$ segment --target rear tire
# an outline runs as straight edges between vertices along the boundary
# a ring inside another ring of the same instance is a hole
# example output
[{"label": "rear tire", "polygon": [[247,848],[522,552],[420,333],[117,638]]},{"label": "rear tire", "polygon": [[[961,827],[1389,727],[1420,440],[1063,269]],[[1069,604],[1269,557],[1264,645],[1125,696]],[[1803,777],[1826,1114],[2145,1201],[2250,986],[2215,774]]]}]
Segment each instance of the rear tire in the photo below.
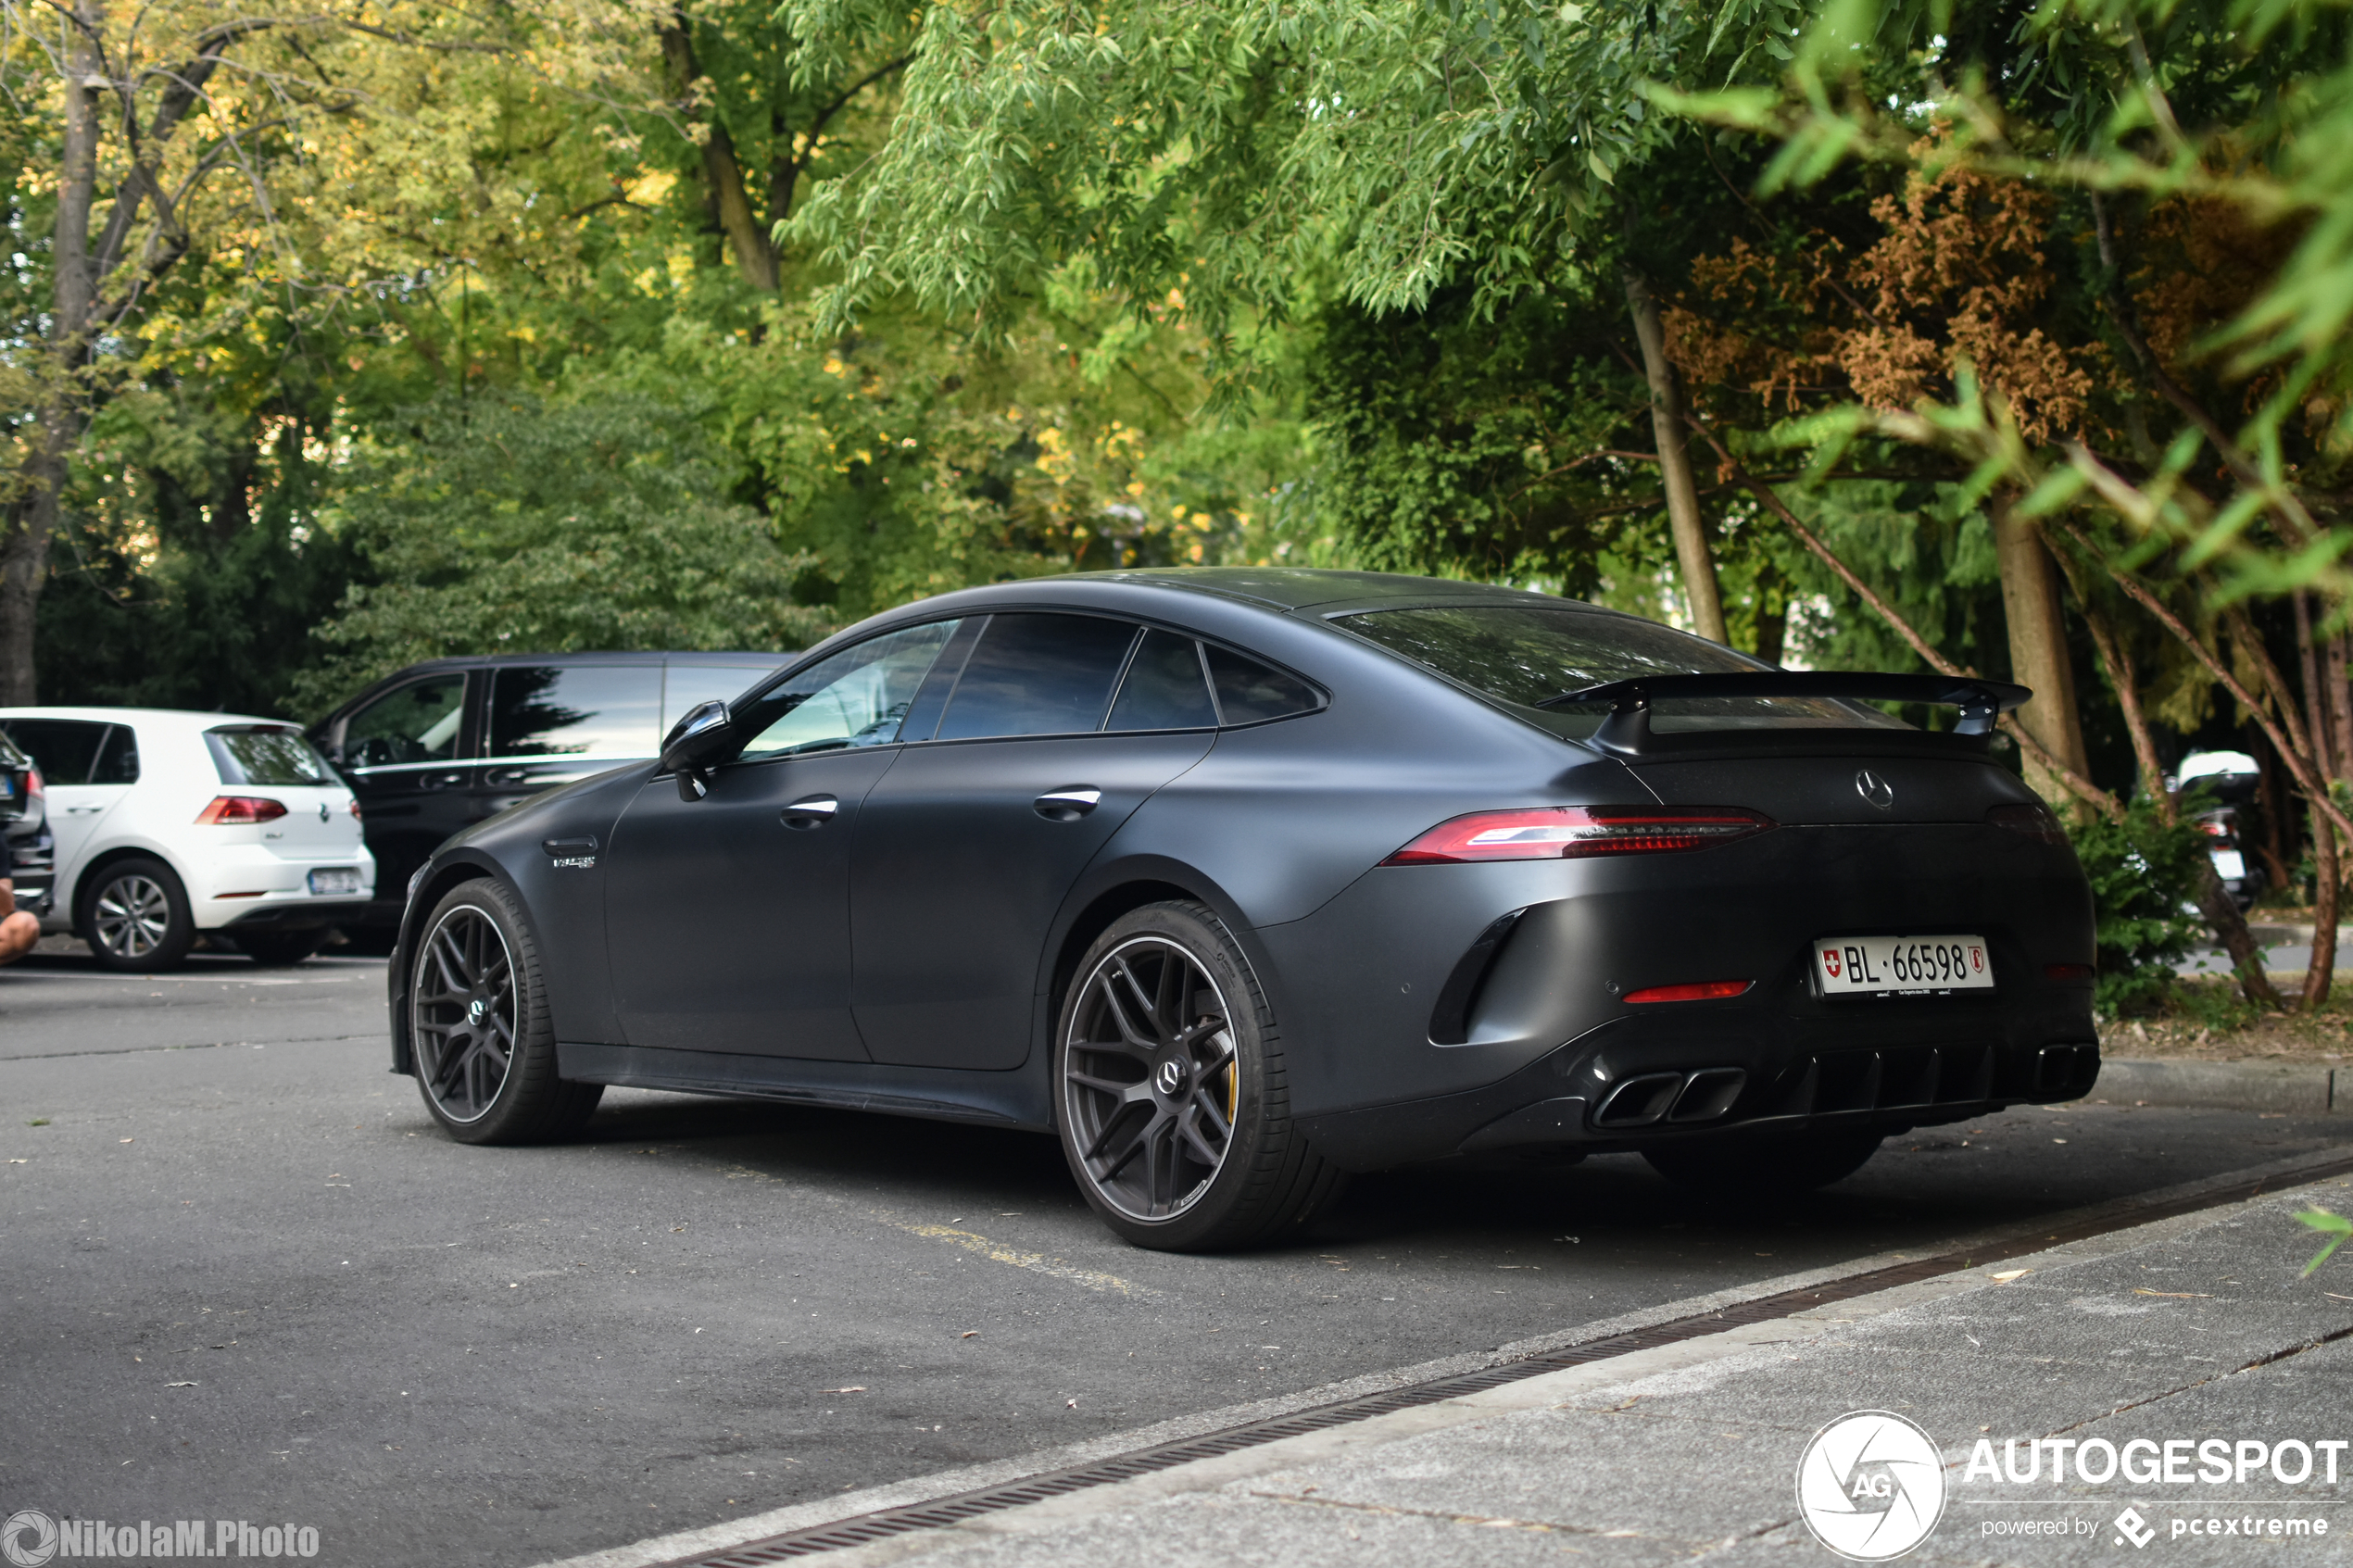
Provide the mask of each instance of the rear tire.
[{"label": "rear tire", "polygon": [[1061,1006],[1053,1061],[1058,1130],[1068,1164],[1084,1196],[1112,1229],[1136,1247],[1200,1252],[1251,1245],[1302,1223],[1336,1197],[1344,1174],[1312,1150],[1290,1119],[1279,1026],[1239,947],[1213,911],[1196,902],[1146,905],[1120,918],[1090,946]]},{"label": "rear tire", "polygon": [[601,1085],[568,1082],[558,1076],[556,1040],[535,935],[520,897],[501,882],[484,877],[449,890],[429,916],[404,983],[414,1070],[427,1110],[459,1142],[506,1145],[549,1141],[577,1132],[601,1098]]},{"label": "rear tire", "polygon": [[1775,1138],[1724,1138],[1663,1146],[1643,1151],[1643,1157],[1657,1173],[1680,1188],[1723,1196],[1749,1193],[1784,1196],[1827,1186],[1857,1172],[1877,1151],[1888,1134],[1863,1128]]},{"label": "rear tire", "polygon": [[129,972],[156,972],[180,967],[193,945],[196,935],[187,896],[178,876],[162,861],[144,856],[114,861],[88,880],[79,895],[76,925],[101,969]]}]

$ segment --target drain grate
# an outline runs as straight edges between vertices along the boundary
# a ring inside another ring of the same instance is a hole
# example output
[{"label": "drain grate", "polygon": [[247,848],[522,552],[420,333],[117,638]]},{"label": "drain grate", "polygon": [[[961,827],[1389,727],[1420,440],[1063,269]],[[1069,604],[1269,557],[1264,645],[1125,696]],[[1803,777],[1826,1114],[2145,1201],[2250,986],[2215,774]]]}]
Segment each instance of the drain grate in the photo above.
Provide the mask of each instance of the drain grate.
[{"label": "drain grate", "polygon": [[2353,1172],[2352,1157],[2169,1201],[2120,1200],[2058,1226],[1972,1251],[1925,1258],[1492,1366],[1304,1410],[930,1502],[880,1511],[663,1564],[661,1568],[755,1568],[934,1528],[1290,1438],[1510,1385],[1530,1377],[1792,1316],[1814,1308],[1945,1275],[2090,1236],[2258,1197],[2270,1188]]}]

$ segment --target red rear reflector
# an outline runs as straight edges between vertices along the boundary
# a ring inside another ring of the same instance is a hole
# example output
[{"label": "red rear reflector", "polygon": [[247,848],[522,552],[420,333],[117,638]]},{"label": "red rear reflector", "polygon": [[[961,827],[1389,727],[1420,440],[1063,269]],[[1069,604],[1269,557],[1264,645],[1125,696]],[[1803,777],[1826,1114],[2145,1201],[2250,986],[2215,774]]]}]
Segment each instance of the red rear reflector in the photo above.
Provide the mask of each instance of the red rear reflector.
[{"label": "red rear reflector", "polygon": [[255,823],[286,816],[286,808],[277,800],[262,797],[222,796],[211,800],[195,820],[198,824],[228,825]]},{"label": "red rear reflector", "polygon": [[1439,824],[1388,858],[1382,864],[1402,865],[1560,859],[1678,851],[1700,848],[1764,832],[1778,824],[1758,813],[1740,809],[1704,807],[1564,807],[1470,813]]},{"label": "red rear reflector", "polygon": [[2063,963],[2050,963],[2045,965],[2046,978],[2061,981],[2091,981],[2095,976],[2094,966],[2087,964]]},{"label": "red rear reflector", "polygon": [[1718,999],[1740,996],[1751,989],[1754,983],[1745,979],[1645,987],[1626,993],[1622,999],[1627,1003],[1635,1004]]}]

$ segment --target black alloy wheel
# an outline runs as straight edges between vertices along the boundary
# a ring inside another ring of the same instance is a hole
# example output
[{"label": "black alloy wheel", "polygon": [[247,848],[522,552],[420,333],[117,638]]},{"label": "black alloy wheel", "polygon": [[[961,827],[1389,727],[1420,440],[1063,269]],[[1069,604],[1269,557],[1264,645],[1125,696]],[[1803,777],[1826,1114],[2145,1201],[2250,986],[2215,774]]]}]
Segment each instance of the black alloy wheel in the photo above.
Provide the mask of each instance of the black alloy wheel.
[{"label": "black alloy wheel", "polygon": [[532,933],[517,896],[497,882],[484,879],[463,884],[445,896],[427,921],[408,976],[409,1040],[420,1088],[429,1111],[459,1141],[487,1145],[538,1141],[572,1132],[586,1118],[601,1096],[602,1085],[564,1082],[558,1075],[553,1031]]},{"label": "black alloy wheel", "polygon": [[1194,903],[1148,905],[1115,922],[1089,949],[1064,1000],[1057,1050],[1058,1123],[1067,1161],[1093,1208],[1127,1240],[1161,1249],[1197,1249],[1243,1245],[1306,1217],[1338,1190],[1341,1173],[1316,1156],[1291,1125],[1275,1022],[1240,951],[1213,912]]},{"label": "black alloy wheel", "polygon": [[82,895],[78,926],[100,968],[118,972],[152,972],[179,967],[195,942],[195,931],[185,890],[175,873],[160,860],[141,857],[114,861],[91,878]]}]

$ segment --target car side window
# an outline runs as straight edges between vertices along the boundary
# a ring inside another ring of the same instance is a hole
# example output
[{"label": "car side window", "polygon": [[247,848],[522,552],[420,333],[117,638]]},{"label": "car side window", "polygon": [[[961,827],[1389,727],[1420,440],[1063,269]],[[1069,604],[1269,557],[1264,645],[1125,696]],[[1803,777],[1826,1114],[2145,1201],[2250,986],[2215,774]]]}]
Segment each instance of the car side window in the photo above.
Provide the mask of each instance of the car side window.
[{"label": "car side window", "polygon": [[48,784],[73,786],[103,782],[94,776],[110,732],[121,727],[98,721],[41,719],[12,719],[5,726],[11,740],[32,759]]},{"label": "car side window", "polygon": [[1221,647],[1204,644],[1203,652],[1225,726],[1243,725],[1310,711],[1322,706],[1321,696],[1304,683],[1272,667]]},{"label": "car side window", "polygon": [[748,704],[740,721],[755,734],[738,758],[750,762],[792,753],[889,744],[897,740],[907,710],[925,677],[959,622],[951,620],[902,629],[854,645],[795,674]]},{"label": "car side window", "polygon": [[113,725],[99,749],[90,781],[94,784],[135,784],[140,777],[140,761],[135,733],[128,725]]},{"label": "car side window", "polygon": [[1215,727],[1217,720],[1197,645],[1190,639],[1162,630],[1148,630],[1128,666],[1105,728],[1112,731],[1164,730]]},{"label": "car side window", "polygon": [[370,702],[346,721],[342,756],[355,769],[452,760],[456,755],[463,714],[466,676],[451,672],[410,683]]},{"label": "car side window", "polygon": [[703,702],[715,699],[733,702],[791,660],[792,656],[781,654],[765,670],[738,664],[704,664],[673,659],[666,665],[661,728],[665,734],[687,712]]},{"label": "car side window", "polygon": [[567,665],[500,667],[493,674],[488,756],[495,758],[557,756],[588,759],[623,759],[653,756],[659,745],[662,679],[661,666],[652,665]]},{"label": "car side window", "polygon": [[1139,628],[1129,622],[1094,616],[1045,613],[1014,613],[993,616],[962,672],[936,735],[941,739],[1091,733],[1101,728],[1115,684]]}]

